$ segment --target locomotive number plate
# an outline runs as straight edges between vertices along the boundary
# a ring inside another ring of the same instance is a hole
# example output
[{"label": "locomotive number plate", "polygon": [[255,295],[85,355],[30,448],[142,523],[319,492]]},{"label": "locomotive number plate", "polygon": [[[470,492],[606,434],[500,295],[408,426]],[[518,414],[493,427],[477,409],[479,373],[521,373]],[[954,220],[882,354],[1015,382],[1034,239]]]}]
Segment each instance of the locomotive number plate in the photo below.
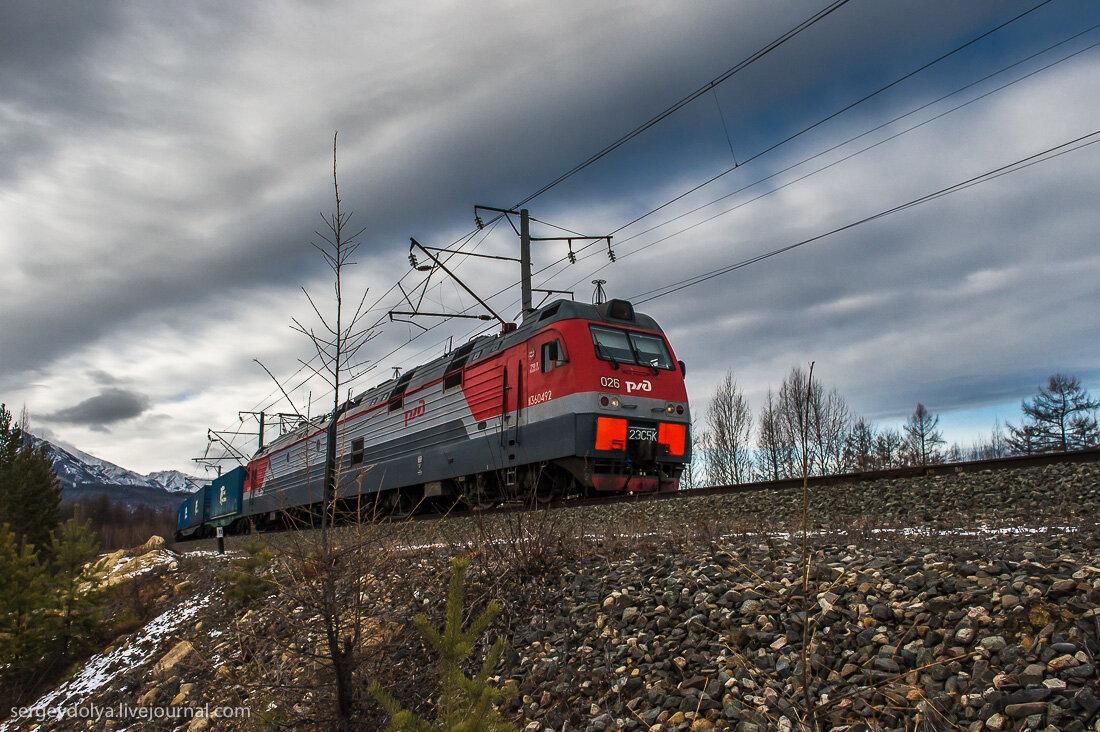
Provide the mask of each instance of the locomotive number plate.
[{"label": "locomotive number plate", "polygon": [[628,426],[628,440],[641,440],[656,441],[658,436],[658,431],[656,427],[640,426]]}]

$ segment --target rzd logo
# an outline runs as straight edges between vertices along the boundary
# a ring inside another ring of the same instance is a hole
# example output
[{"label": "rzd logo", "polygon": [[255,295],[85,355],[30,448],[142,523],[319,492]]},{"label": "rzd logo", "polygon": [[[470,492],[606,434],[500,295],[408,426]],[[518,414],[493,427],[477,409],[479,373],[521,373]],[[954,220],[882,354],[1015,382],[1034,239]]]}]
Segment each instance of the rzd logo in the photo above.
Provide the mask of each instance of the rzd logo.
[{"label": "rzd logo", "polygon": [[404,425],[407,427],[409,423],[419,417],[424,415],[426,411],[426,407],[424,399],[420,399],[415,407],[404,412]]},{"label": "rzd logo", "polygon": [[626,390],[628,394],[637,391],[649,392],[653,389],[650,380],[645,380],[639,382],[625,381]]}]

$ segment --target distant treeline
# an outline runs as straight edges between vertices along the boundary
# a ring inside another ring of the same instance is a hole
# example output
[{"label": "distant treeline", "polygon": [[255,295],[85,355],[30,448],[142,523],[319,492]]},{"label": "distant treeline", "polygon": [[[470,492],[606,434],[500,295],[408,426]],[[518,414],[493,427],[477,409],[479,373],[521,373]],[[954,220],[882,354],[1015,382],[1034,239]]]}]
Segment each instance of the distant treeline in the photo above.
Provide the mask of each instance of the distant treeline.
[{"label": "distant treeline", "polygon": [[61,514],[70,517],[78,506],[81,518],[90,520],[93,532],[102,551],[110,551],[142,544],[154,534],[170,539],[174,535],[176,526],[176,510],[169,508],[155,508],[143,505],[132,508],[122,502],[113,500],[105,493],[73,502],[64,501],[61,505]]},{"label": "distant treeline", "polygon": [[692,430],[693,460],[680,482],[686,488],[707,484],[722,485],[793,477],[865,471],[898,467],[1082,449],[1100,445],[1100,432],[1096,414],[1100,401],[1092,398],[1076,376],[1053,374],[1031,399],[1022,401],[1020,425],[996,424],[988,437],[971,446],[947,445],[939,428],[939,417],[920,403],[900,430],[882,427],[852,412],[844,396],[800,367],[792,368],[776,392],[769,389],[756,417],[730,371],[719,384]]}]

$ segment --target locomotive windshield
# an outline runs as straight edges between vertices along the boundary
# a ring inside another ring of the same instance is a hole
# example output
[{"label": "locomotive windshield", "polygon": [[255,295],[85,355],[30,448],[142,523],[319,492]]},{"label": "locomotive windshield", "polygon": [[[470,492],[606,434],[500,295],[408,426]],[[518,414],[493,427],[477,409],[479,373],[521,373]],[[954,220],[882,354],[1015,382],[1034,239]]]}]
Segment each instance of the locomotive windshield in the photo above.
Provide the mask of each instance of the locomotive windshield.
[{"label": "locomotive windshield", "polygon": [[634,364],[668,370],[672,370],[674,366],[670,355],[661,337],[636,332],[598,326],[590,326],[597,358],[617,363]]}]

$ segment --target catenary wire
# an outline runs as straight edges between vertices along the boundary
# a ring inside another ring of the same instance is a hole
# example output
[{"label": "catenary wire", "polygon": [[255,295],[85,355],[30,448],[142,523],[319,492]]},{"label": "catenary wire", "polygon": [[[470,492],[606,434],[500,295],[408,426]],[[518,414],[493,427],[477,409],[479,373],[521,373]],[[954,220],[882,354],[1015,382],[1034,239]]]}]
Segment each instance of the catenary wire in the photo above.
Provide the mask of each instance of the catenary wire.
[{"label": "catenary wire", "polygon": [[[1087,51],[1100,46],[1097,42],[954,107],[849,154],[740,203],[691,224],[685,227],[623,254],[618,259],[624,259],[759,200],[871,150],[950,114]],[[630,240],[699,211],[810,161],[928,106],[924,106],[841,143],[736,190],[681,214],[651,228],[620,241],[620,245]],[[570,286],[574,286],[588,277],[608,267],[610,263],[604,263]],[[599,253],[589,253],[580,258],[587,259]],[[929,104],[940,101],[958,92],[954,92]]]},{"label": "catenary wire", "polygon": [[746,159],[654,208],[644,213],[613,231],[612,235],[640,221],[702,188],[720,179],[734,170],[790,142],[865,102],[989,36],[1046,5],[1053,0],[1044,0],[1029,9],[990,29],[947,52],[823,118],[756,153]]},{"label": "catenary wire", "polygon": [[1081,136],[938,190],[833,229],[824,233],[718,268],[657,288],[631,296],[630,300],[636,304],[642,304],[668,295],[750,265],[890,215],[948,195],[1055,158],[1097,143],[1100,139],[1091,139],[1100,136],[1100,129]]}]

